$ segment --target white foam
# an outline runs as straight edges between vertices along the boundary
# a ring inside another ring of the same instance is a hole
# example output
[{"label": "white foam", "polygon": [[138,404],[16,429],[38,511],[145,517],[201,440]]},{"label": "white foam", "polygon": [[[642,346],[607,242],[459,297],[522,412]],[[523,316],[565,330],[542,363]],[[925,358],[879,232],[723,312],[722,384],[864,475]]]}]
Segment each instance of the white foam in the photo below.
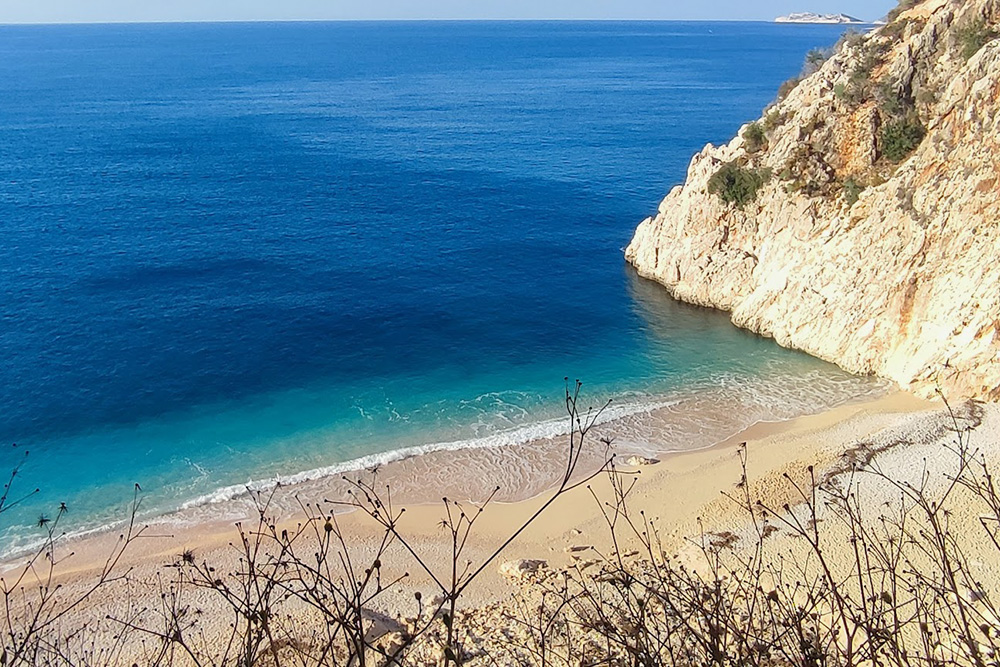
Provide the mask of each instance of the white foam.
[{"label": "white foam", "polygon": [[[291,485],[309,482],[384,465],[404,459],[434,452],[502,447],[555,438],[570,433],[570,426],[568,416],[530,424],[471,439],[422,445],[367,456],[290,475],[277,476],[264,480],[250,480],[244,484],[227,486],[183,503],[179,509],[187,510],[207,505],[230,501],[243,495],[248,491],[268,491],[279,485]],[[675,399],[617,405],[613,403],[596,415],[595,424],[603,424],[669,407],[679,402]]]},{"label": "white foam", "polygon": [[[884,394],[891,385],[885,381],[820,371],[810,371],[803,374],[757,379],[734,376],[721,376],[666,396],[653,397],[639,392],[626,393],[600,413],[595,421],[596,426],[616,422],[615,442],[620,450],[647,455],[709,447],[758,422],[785,420]],[[563,417],[540,421],[468,439],[427,444],[364,456],[336,464],[220,488],[170,508],[162,506],[142,512],[143,518],[169,523],[199,522],[190,511],[211,507],[213,518],[225,513],[215,506],[243,497],[249,491],[262,491],[335,477],[434,452],[501,448],[557,438],[570,432],[569,418]],[[18,540],[15,535],[7,535],[7,547],[0,557],[5,560],[38,548],[35,538]],[[99,524],[76,530],[64,539],[76,539],[121,527],[122,521],[98,521]],[[645,420],[642,416],[656,414],[654,420]],[[522,470],[523,476],[530,476],[531,470]]]}]

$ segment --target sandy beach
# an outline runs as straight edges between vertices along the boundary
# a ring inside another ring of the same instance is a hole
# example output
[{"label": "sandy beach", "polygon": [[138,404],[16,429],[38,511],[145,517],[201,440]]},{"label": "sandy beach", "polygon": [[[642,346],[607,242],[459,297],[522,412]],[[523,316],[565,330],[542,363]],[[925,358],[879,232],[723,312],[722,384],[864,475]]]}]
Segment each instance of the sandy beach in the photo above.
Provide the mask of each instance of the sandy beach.
[{"label": "sandy beach", "polygon": [[[643,510],[660,525],[667,549],[682,548],[685,537],[697,534],[700,519],[707,530],[732,529],[746,519],[721,494],[732,489],[741,476],[737,445],[747,442],[749,479],[769,502],[780,505],[788,491],[780,481],[783,474],[801,475],[808,465],[827,470],[857,443],[889,438],[909,438],[912,447],[938,448],[950,435],[941,431],[949,422],[943,407],[898,391],[884,397],[844,406],[823,413],[782,422],[759,423],[714,446],[697,451],[665,454],[655,464],[632,466],[619,462],[622,471],[634,471],[635,484],[629,507]],[[559,498],[508,547],[495,564],[514,559],[543,559],[557,567],[610,552],[612,544],[597,499],[611,499],[607,477],[603,475]],[[236,550],[230,545],[237,537],[236,522],[253,525],[253,513],[240,503],[231,508],[220,508],[219,519],[192,524],[161,520],[146,527],[144,536],[131,545],[122,562],[143,580],[163,572],[163,567],[187,551],[221,569],[235,566]],[[461,492],[463,475],[476,475],[476,470],[451,471],[446,471],[424,490],[424,497],[398,496],[397,505],[407,509],[398,529],[428,561],[443,567],[449,559],[448,544],[440,524],[444,511],[442,503],[431,498]],[[551,497],[551,490],[544,490],[520,502],[492,502],[478,519],[467,555],[473,561],[483,560]],[[59,544],[58,553],[74,553],[60,564],[57,572],[67,583],[83,584],[114,548],[117,534],[104,534]],[[327,510],[344,511],[323,499],[346,498],[342,479],[278,489],[271,506],[281,508],[299,502],[311,508],[318,502]],[[382,537],[383,529],[358,510],[336,515],[340,528],[358,550],[373,547]],[[477,605],[503,598],[510,590],[507,580],[492,566],[469,592],[468,604]],[[391,486],[395,478],[413,476],[412,466],[436,466],[447,453],[394,463],[379,471],[379,486]],[[604,452],[596,434],[591,435],[582,469],[592,469]],[[279,527],[295,531],[307,513],[277,511]],[[427,577],[412,576],[398,592],[401,599],[408,599],[416,589],[432,587]],[[983,443],[996,448],[997,413],[991,409],[981,429],[989,429]],[[417,574],[412,563],[400,562],[399,568]],[[450,488],[442,481],[450,475],[456,480]],[[367,471],[358,478],[369,479]]]},{"label": "sandy beach", "polygon": [[[444,501],[431,498],[465,488],[461,478],[478,472],[447,469],[444,452],[384,466],[373,488],[391,487],[394,480],[413,478],[413,466],[442,466],[458,483],[435,482],[419,496],[392,496],[394,512],[405,506],[396,525],[400,539],[380,551],[387,530],[362,511],[347,511],[335,502],[349,486],[343,479],[280,488],[260,497],[273,528],[272,536],[256,542],[259,523],[245,501],[220,510],[217,520],[190,523],[168,517],[146,526],[116,563],[112,576],[125,575],[95,590],[60,620],[58,628],[73,628],[97,618],[106,620],[93,626],[96,643],[111,642],[124,617],[142,625],[163,623],[167,602],[183,599],[183,613],[197,612],[197,640],[207,652],[229,631],[232,612],[208,586],[192,586],[190,576],[181,577],[182,566],[195,565],[221,581],[239,581],[233,573],[246,571],[248,550],[269,553],[280,543],[302,543],[306,559],[327,518],[359,568],[379,555],[382,581],[390,582],[366,608],[387,621],[376,624],[388,633],[419,613],[414,593],[421,592],[424,600],[440,599],[441,588],[433,580],[448,581],[452,560],[452,539],[442,520],[448,516]],[[691,538],[710,533],[750,537],[747,512],[723,495],[734,491],[742,473],[740,451],[746,451],[748,484],[752,494],[768,506],[797,505],[790,481],[805,481],[809,465],[820,475],[846,470],[844,457],[860,451],[878,452],[875,462],[891,476],[910,480],[926,471],[932,486],[944,482],[954,462],[955,423],[969,429],[969,443],[988,461],[1000,461],[1000,410],[993,404],[966,403],[950,408],[895,390],[884,396],[785,421],[758,423],[709,448],[617,463],[621,481],[632,486],[627,505],[636,519],[641,512],[658,530],[664,552],[695,568],[702,564]],[[493,553],[553,497],[551,488],[518,502],[492,502],[478,515],[479,504],[467,500],[451,506],[453,518],[462,511],[477,518],[458,560],[470,571],[488,563],[461,597],[459,609],[488,626],[535,593],[533,572],[520,572],[522,563],[548,572],[581,571],[613,560],[639,546],[629,531],[620,529],[614,542],[604,511],[614,496],[608,475],[602,474],[559,497],[492,561]],[[115,533],[58,542],[52,583],[59,585],[63,599],[72,600],[88,591],[120,541]],[[955,523],[969,537],[981,562],[993,562],[989,544],[973,519]],[[282,608],[292,626],[307,628],[315,620],[314,611],[291,604]],[[584,477],[605,452],[598,433],[590,433],[587,442],[592,449],[576,478]],[[837,562],[850,563],[849,543],[832,530],[831,556]],[[891,489],[874,483],[868,491],[872,508],[896,500]],[[24,582],[43,583],[49,571],[47,559],[42,556]],[[20,568],[11,561],[4,576],[9,583]],[[800,548],[779,535],[777,549]],[[301,506],[298,513],[283,510],[296,502]],[[368,470],[355,479],[373,480]]]}]

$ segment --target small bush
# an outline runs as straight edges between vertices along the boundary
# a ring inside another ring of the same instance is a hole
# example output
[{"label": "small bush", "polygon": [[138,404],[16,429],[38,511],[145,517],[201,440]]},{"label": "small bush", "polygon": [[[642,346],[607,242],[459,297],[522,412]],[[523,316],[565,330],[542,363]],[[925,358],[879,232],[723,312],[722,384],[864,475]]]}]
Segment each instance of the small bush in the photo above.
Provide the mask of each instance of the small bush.
[{"label": "small bush", "polygon": [[968,60],[973,56],[988,42],[997,37],[997,34],[981,17],[967,22],[956,30],[956,40],[960,49],[961,56],[964,60]]},{"label": "small bush", "polygon": [[862,49],[858,63],[851,75],[851,83],[869,82],[873,75],[874,70],[880,65],[885,54],[884,48],[871,42],[870,42]]},{"label": "small bush", "polygon": [[834,47],[820,48],[814,48],[807,52],[799,76],[790,79],[781,84],[778,91],[777,100],[779,102],[785,99],[798,85],[804,79],[819,71],[826,62],[834,53],[838,52],[846,40],[859,39],[861,35],[852,29],[847,31],[841,38]]},{"label": "small bush", "polygon": [[901,37],[905,30],[912,22],[908,19],[902,19],[891,23],[887,23],[881,30],[881,34],[889,38],[894,41],[898,41]]},{"label": "small bush", "polygon": [[859,106],[869,98],[871,93],[871,86],[866,82],[852,82],[846,85],[841,83],[836,85],[834,91],[835,96],[842,101],[854,107]]},{"label": "small bush", "polygon": [[900,91],[900,86],[889,80],[885,79],[878,84],[875,89],[875,96],[878,101],[880,109],[884,115],[895,118],[904,116],[913,110],[913,101],[905,97]]},{"label": "small bush", "polygon": [[883,155],[894,163],[902,162],[917,148],[926,134],[926,130],[917,118],[911,116],[904,119],[889,122],[883,128],[881,138],[881,147]]},{"label": "small bush", "polygon": [[849,48],[855,46],[860,43],[864,35],[859,31],[853,28],[846,30],[832,49],[833,52],[839,52],[845,48]]},{"label": "small bush", "polygon": [[785,99],[798,85],[802,81],[798,77],[794,77],[787,80],[780,85],[777,98],[779,102]]},{"label": "small bush", "polygon": [[815,115],[807,122],[801,126],[801,136],[808,136],[813,134],[826,126],[826,121],[824,117],[820,115]]},{"label": "small bush", "polygon": [[806,54],[801,71],[798,77],[794,77],[783,82],[779,88],[777,98],[778,102],[784,100],[798,85],[802,80],[810,76],[821,69],[823,65],[839,48],[844,39],[843,36],[840,41],[834,48],[813,48]]},{"label": "small bush", "polygon": [[900,1],[896,8],[890,11],[887,17],[887,22],[889,25],[893,24],[902,13],[918,4],[919,0],[900,0]]},{"label": "small bush", "polygon": [[832,54],[830,49],[813,48],[806,54],[801,76],[804,78],[820,70],[823,65],[829,59]]},{"label": "small bush", "polygon": [[847,104],[854,106],[860,105],[864,100],[864,92],[857,86],[846,84],[842,82],[836,84],[833,91],[835,98]]},{"label": "small bush", "polygon": [[765,133],[770,133],[785,122],[786,118],[783,114],[776,110],[771,110],[765,117],[762,127]]},{"label": "small bush", "polygon": [[858,201],[860,194],[864,189],[864,186],[859,183],[852,177],[844,181],[843,190],[844,197],[849,206],[853,206]]},{"label": "small bush", "polygon": [[929,105],[934,105],[937,101],[937,94],[933,90],[927,89],[922,89],[917,92],[916,99],[920,104]]},{"label": "small bush", "polygon": [[834,94],[837,99],[856,107],[872,97],[874,85],[872,80],[875,69],[882,64],[886,51],[886,45],[870,41],[861,48],[858,57],[858,61],[847,82],[835,84]]},{"label": "small bush", "polygon": [[764,130],[760,123],[754,121],[744,130],[743,137],[747,150],[752,153],[758,152],[766,146],[766,139]]},{"label": "small bush", "polygon": [[756,200],[759,191],[769,179],[770,175],[767,170],[760,170],[741,166],[735,162],[730,162],[723,165],[710,179],[708,185],[708,190],[711,194],[715,194],[727,204],[733,204],[742,209],[746,204]]}]

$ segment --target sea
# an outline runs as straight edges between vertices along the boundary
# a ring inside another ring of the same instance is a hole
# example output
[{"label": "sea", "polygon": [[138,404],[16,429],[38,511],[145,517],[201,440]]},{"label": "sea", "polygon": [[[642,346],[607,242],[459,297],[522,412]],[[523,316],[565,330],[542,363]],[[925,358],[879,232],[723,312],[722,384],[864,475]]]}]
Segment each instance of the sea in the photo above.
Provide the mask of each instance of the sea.
[{"label": "sea", "polygon": [[314,478],[427,451],[522,445],[566,432],[564,390],[579,378],[587,405],[613,401],[602,418],[612,423],[670,405],[705,405],[724,395],[730,419],[724,427],[699,426],[699,412],[683,414],[699,437],[653,429],[632,438],[634,446],[656,452],[707,446],[740,425],[814,412],[885,389],[880,385],[733,327],[724,313],[673,302],[661,287],[637,277],[622,258],[633,229],[684,176],[690,157],[707,143],[726,142],[773,99],[780,83],[798,73],[808,50],[837,42],[844,26],[708,22],[294,22],[270,23],[0,26],[0,472],[16,471],[0,512],[0,555],[37,545],[40,520],[68,507],[58,529],[73,534],[114,526],[139,484],[143,519],[225,500],[249,486]]}]

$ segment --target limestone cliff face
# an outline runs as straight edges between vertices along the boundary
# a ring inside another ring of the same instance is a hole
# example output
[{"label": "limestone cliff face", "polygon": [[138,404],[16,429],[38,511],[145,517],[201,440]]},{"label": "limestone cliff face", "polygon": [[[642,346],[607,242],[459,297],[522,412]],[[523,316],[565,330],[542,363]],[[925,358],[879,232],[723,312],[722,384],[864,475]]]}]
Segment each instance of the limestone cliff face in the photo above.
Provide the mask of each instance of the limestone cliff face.
[{"label": "limestone cliff face", "polygon": [[[642,276],[661,282],[678,299],[731,311],[734,323],[859,373],[881,375],[925,396],[940,388],[949,398],[973,397],[1000,401],[1000,39],[994,38],[1000,12],[1000,0],[926,0],[873,33],[849,41],[821,67],[776,104],[754,128],[764,128],[764,140],[751,141],[747,127],[726,147],[707,146],[691,163],[685,184],[674,189],[660,205],[658,215],[641,223],[625,255]],[[730,162],[768,178],[754,200],[739,207],[709,192],[709,181],[722,165]],[[927,133],[908,157],[893,153],[892,123],[922,126]]]}]

